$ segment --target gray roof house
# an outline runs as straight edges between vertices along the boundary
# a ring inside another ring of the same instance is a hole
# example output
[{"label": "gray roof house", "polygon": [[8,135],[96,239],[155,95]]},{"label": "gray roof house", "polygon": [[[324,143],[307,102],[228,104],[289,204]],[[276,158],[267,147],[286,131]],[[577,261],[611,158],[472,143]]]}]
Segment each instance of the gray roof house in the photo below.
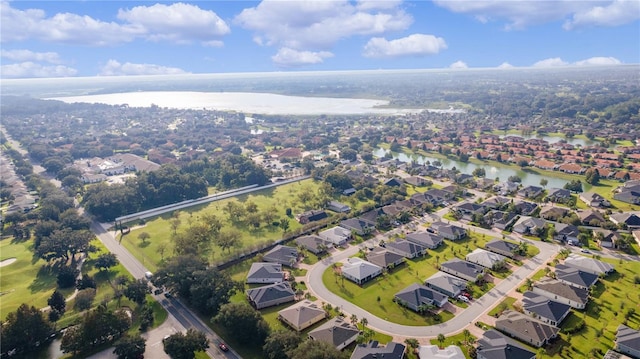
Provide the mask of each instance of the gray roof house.
[{"label": "gray roof house", "polygon": [[640,358],[640,333],[638,330],[634,330],[629,327],[624,325],[620,325],[617,330],[615,345],[616,350],[622,353],[627,354],[631,356],[636,358]]},{"label": "gray roof house", "polygon": [[596,259],[587,257],[578,254],[572,253],[565,259],[564,264],[566,265],[575,267],[584,271],[598,275],[605,275],[611,273],[615,270],[613,265]]},{"label": "gray roof house", "polygon": [[403,359],[405,356],[405,345],[394,342],[390,342],[381,347],[377,341],[369,341],[370,343],[357,345],[349,359],[373,359],[377,358],[392,359]]},{"label": "gray roof house", "polygon": [[597,282],[599,278],[599,276],[595,274],[583,271],[578,268],[561,264],[556,264],[555,271],[556,279],[562,282],[570,285],[575,287],[587,290]]},{"label": "gray roof house", "polygon": [[614,213],[609,216],[611,222],[617,225],[621,224],[625,224],[629,227],[640,227],[640,217],[635,214],[631,213]]},{"label": "gray roof house", "polygon": [[547,195],[545,198],[549,201],[558,203],[563,203],[571,199],[571,193],[569,190],[560,188],[550,188],[548,191]]},{"label": "gray roof house", "polygon": [[326,318],[327,314],[324,309],[320,308],[314,303],[308,300],[304,300],[286,308],[278,312],[278,319],[291,327],[297,331],[301,331]]},{"label": "gray roof house", "polygon": [[382,267],[356,257],[348,258],[346,263],[342,266],[342,276],[360,285],[376,277],[382,273]]},{"label": "gray roof house", "polygon": [[459,277],[467,281],[473,282],[477,281],[479,275],[484,275],[484,267],[476,264],[461,260],[457,258],[455,258],[440,264],[440,271]]},{"label": "gray roof house", "polygon": [[319,237],[332,244],[336,246],[341,246],[345,244],[351,237],[351,231],[339,226],[335,226],[337,227],[330,228],[318,233]]},{"label": "gray roof house", "polygon": [[439,235],[427,232],[416,232],[408,234],[405,239],[408,241],[430,249],[435,249],[440,246],[443,242],[443,238]]},{"label": "gray roof house", "polygon": [[480,265],[486,268],[492,269],[501,264],[505,264],[507,257],[497,253],[492,252],[479,248],[477,248],[465,257],[466,261]]},{"label": "gray roof house", "polygon": [[327,209],[328,209],[335,212],[342,213],[346,213],[350,212],[351,208],[347,205],[337,201],[330,201],[328,205],[327,204]]},{"label": "gray roof house", "polygon": [[341,317],[337,317],[309,332],[309,338],[313,340],[323,341],[328,343],[341,350],[355,341],[360,332],[359,329],[349,323],[344,321]]},{"label": "gray roof house", "polygon": [[546,297],[530,291],[523,293],[523,309],[524,313],[533,317],[547,324],[559,327],[560,324],[570,312],[570,306],[562,303],[553,301]]},{"label": "gray roof house", "polygon": [[285,276],[280,263],[273,263],[257,262],[252,264],[249,270],[246,281],[248,283],[268,283],[270,284],[283,282]]},{"label": "gray roof house", "polygon": [[546,221],[542,219],[525,216],[521,216],[519,220],[515,223],[513,227],[513,231],[522,234],[535,234],[538,228],[544,228],[546,225]]},{"label": "gray roof house", "polygon": [[466,289],[467,281],[461,279],[452,275],[439,271],[430,277],[425,281],[425,285],[430,288],[442,293],[452,298],[456,297],[458,295],[464,290]]},{"label": "gray roof house", "polygon": [[298,257],[298,252],[296,248],[288,246],[280,245],[276,245],[274,248],[263,255],[263,260],[267,262],[279,263],[286,266],[290,267],[297,263]]},{"label": "gray roof house", "polygon": [[411,309],[417,312],[420,310],[420,306],[425,305],[433,305],[440,308],[448,302],[448,297],[441,293],[423,285],[417,284],[412,284],[395,294],[394,301]]},{"label": "gray roof house", "polygon": [[527,315],[514,311],[505,311],[496,321],[495,328],[528,344],[537,347],[541,347],[545,345],[551,340],[555,338],[559,332],[559,328],[546,324],[534,319]]},{"label": "gray roof house", "polygon": [[348,230],[353,231],[357,234],[361,236],[369,234],[375,230],[375,223],[364,219],[358,218],[350,218],[340,222],[340,227],[345,228]]},{"label": "gray roof house", "polygon": [[316,255],[325,252],[328,243],[325,240],[318,236],[312,235],[302,236],[295,239],[296,244],[301,247],[304,248],[310,252],[316,254]]},{"label": "gray roof house", "polygon": [[597,193],[593,192],[584,192],[579,195],[579,199],[591,207],[597,207],[595,208],[604,207],[610,207],[611,204],[604,197]]},{"label": "gray roof house", "polygon": [[406,240],[399,240],[395,241],[386,243],[386,248],[390,251],[394,252],[403,256],[410,259],[422,256],[426,253],[426,248],[422,246]]},{"label": "gray roof house", "polygon": [[482,337],[478,340],[477,351],[477,359],[535,359],[537,354],[522,347],[513,340],[505,336],[499,332],[493,329],[484,332]]},{"label": "gray roof house", "polygon": [[441,349],[436,345],[421,345],[418,350],[418,358],[441,359],[463,359],[466,357],[459,346],[454,345],[450,345],[443,349]]},{"label": "gray roof house", "polygon": [[502,240],[494,240],[489,242],[485,245],[485,249],[489,250],[489,251],[503,255],[507,257],[511,258],[515,257],[514,251],[518,249],[519,245],[515,243]]},{"label": "gray roof house", "polygon": [[367,254],[366,258],[369,262],[384,268],[391,269],[405,262],[405,257],[399,254],[386,250],[380,250],[378,251],[373,251]]},{"label": "gray roof house", "polygon": [[467,234],[464,228],[442,222],[435,222],[431,224],[431,228],[437,232],[438,234],[446,239],[453,240],[458,240],[464,238]]},{"label": "gray roof house", "polygon": [[516,192],[518,195],[527,198],[534,198],[542,194],[543,192],[543,188],[536,186],[528,186]]},{"label": "gray roof house", "polygon": [[565,242],[571,242],[575,243],[579,242],[578,237],[580,233],[579,229],[575,226],[570,224],[560,223],[555,223],[555,230],[553,238],[558,241]]},{"label": "gray roof house", "polygon": [[589,294],[586,290],[574,287],[553,279],[543,279],[533,284],[532,291],[537,294],[544,296],[554,301],[566,304],[577,309],[584,309],[589,299]]},{"label": "gray roof house", "polygon": [[283,282],[260,287],[247,290],[246,293],[251,304],[257,309],[262,309],[268,307],[274,306],[293,301],[295,300],[295,294],[288,282]]}]

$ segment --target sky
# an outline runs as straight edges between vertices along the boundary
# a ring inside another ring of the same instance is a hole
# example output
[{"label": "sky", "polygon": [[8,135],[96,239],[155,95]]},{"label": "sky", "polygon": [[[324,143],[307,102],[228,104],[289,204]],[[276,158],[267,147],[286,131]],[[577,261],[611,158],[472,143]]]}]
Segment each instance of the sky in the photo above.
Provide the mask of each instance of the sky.
[{"label": "sky", "polygon": [[382,0],[293,0],[173,2],[139,1],[0,1],[0,78],[147,75],[159,74],[345,70],[543,67],[640,64],[640,0],[542,0],[530,1],[508,0],[444,0],[422,1]]}]

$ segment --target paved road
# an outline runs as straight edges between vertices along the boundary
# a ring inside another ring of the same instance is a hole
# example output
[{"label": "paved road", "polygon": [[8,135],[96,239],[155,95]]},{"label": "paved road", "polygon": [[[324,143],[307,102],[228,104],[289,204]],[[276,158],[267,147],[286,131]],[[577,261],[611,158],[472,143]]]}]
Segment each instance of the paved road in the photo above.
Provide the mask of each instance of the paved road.
[{"label": "paved road", "polygon": [[[325,259],[313,266],[307,274],[307,281],[310,289],[316,297],[337,307],[350,314],[356,314],[359,318],[366,317],[368,321],[368,326],[378,331],[391,335],[413,337],[418,339],[435,337],[439,334],[450,335],[461,331],[484,313],[490,309],[513,289],[520,285],[528,277],[540,268],[557,253],[559,247],[550,243],[536,242],[535,245],[540,249],[540,253],[532,259],[524,261],[523,265],[507,278],[499,283],[486,294],[476,300],[466,309],[447,322],[431,326],[408,326],[389,322],[372,314],[350,302],[329,291],[322,282],[322,273],[333,264],[356,254],[360,246],[352,246]],[[376,245],[382,237],[377,237],[366,242],[367,245]],[[496,236],[495,231],[489,235]]]}]

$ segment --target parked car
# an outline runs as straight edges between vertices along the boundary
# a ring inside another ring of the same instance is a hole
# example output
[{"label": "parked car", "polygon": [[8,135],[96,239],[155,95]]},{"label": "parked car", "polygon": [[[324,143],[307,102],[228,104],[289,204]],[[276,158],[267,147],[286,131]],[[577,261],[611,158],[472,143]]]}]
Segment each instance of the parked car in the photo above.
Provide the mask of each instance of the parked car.
[{"label": "parked car", "polygon": [[153,293],[154,295],[158,295],[162,294],[162,289],[158,288],[156,288]]},{"label": "parked car", "polygon": [[165,293],[164,291],[164,296],[167,298],[172,298],[173,296],[171,292],[166,291]]},{"label": "parked car", "polygon": [[224,343],[220,342],[218,345],[218,346],[223,352],[227,352],[229,349]]},{"label": "parked car", "polygon": [[591,253],[590,250],[586,249],[581,249],[581,252],[584,253]]},{"label": "parked car", "polygon": [[468,303],[470,302],[469,298],[465,297],[467,296],[462,295],[458,295],[457,298],[458,300],[463,302]]},{"label": "parked car", "polygon": [[470,293],[466,292],[462,292],[461,295],[462,295],[469,299],[472,299],[472,295]]}]

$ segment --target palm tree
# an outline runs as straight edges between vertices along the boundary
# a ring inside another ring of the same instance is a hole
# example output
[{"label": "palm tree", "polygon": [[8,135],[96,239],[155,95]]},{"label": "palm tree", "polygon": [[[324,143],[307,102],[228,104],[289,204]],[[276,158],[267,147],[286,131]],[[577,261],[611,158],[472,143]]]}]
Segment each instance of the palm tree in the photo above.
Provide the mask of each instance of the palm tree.
[{"label": "palm tree", "polygon": [[470,331],[468,329],[464,329],[462,333],[464,337],[464,343],[467,344],[468,344],[469,339],[470,335]]},{"label": "palm tree", "polygon": [[439,267],[439,262],[440,256],[438,255],[435,256],[436,262],[436,268]]},{"label": "palm tree", "polygon": [[355,326],[358,322],[358,318],[356,314],[352,314],[350,317],[350,320],[351,324]]},{"label": "palm tree", "polygon": [[406,347],[411,348],[411,351],[414,352],[419,347],[419,343],[417,339],[413,338],[408,338],[403,342],[408,346]]},{"label": "palm tree", "polygon": [[445,335],[441,333],[439,335],[438,333],[437,339],[440,345],[438,346],[441,348],[443,348],[443,345],[446,339]]},{"label": "palm tree", "polygon": [[361,317],[360,323],[362,326],[363,330],[367,327],[368,323],[368,322],[367,318],[363,317],[362,319]]}]

